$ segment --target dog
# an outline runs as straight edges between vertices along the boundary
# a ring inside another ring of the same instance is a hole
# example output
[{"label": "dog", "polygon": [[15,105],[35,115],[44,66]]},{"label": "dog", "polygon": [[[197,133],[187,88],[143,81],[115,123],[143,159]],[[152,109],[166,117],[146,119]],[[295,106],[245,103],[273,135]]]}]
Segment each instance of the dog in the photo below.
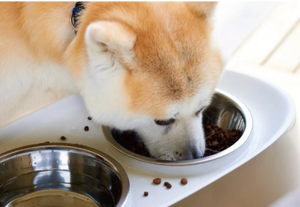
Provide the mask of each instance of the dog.
[{"label": "dog", "polygon": [[86,2],[79,5],[75,2],[24,2],[6,3],[2,2],[0,6],[0,114],[0,127],[28,113],[57,100],[72,94],[79,94],[83,99],[90,115],[97,123],[123,130],[134,130],[141,137],[152,157],[162,160],[182,160],[203,157],[205,150],[205,141],[202,123],[202,112],[210,103],[218,80],[222,71],[223,63],[220,53],[212,38],[213,27],[212,20],[215,3],[203,2],[104,2]]}]

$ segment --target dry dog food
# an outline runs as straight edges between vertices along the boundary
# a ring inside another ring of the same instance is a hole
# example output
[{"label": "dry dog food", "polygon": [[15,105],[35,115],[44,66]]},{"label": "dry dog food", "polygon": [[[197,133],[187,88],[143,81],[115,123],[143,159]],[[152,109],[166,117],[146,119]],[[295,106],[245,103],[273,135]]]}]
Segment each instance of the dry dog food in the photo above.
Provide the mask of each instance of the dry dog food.
[{"label": "dry dog food", "polygon": [[164,182],[164,186],[168,187],[166,188],[168,189],[172,188],[172,185],[168,182]]},{"label": "dry dog food", "polygon": [[[209,156],[217,153],[222,151],[226,149],[232,145],[241,137],[242,133],[241,131],[233,129],[233,130],[226,131],[219,127],[215,125],[204,123],[204,131],[206,139],[206,151],[204,156]],[[120,131],[113,128],[112,135],[116,141],[125,148],[137,154],[145,156],[150,157],[149,152],[141,140],[138,136],[134,131]]]},{"label": "dry dog food", "polygon": [[215,154],[224,150],[231,146],[241,137],[242,133],[241,131],[233,129],[233,130],[226,131],[219,127],[215,125],[214,125],[206,124],[208,125],[204,125],[204,128],[206,140],[206,149],[204,157],[205,156],[209,156]]},{"label": "dry dog food", "polygon": [[144,197],[147,197],[149,194],[146,190],[144,193]]},{"label": "dry dog food", "polygon": [[88,120],[92,120],[92,117],[88,116],[90,117],[87,117]]},{"label": "dry dog food", "polygon": [[154,180],[153,178],[153,183],[157,185],[159,185],[161,182],[162,181],[161,178],[155,178]]},{"label": "dry dog food", "polygon": [[84,129],[85,131],[89,131],[89,127],[87,126],[85,126]]},{"label": "dry dog food", "polygon": [[187,178],[182,178],[181,180],[181,184],[184,185],[186,185],[188,182]]},{"label": "dry dog food", "polygon": [[66,138],[65,136],[61,136],[60,138],[63,142],[64,140],[65,142]]}]

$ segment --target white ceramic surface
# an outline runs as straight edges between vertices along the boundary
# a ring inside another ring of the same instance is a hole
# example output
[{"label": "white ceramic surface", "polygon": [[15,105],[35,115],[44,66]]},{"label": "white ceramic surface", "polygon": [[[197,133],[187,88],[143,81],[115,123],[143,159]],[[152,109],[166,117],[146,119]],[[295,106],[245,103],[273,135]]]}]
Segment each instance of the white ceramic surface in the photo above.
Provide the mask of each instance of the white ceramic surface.
[{"label": "white ceramic surface", "polygon": [[[67,137],[67,142],[81,144],[101,150],[110,155],[120,162],[123,166],[128,174],[131,186],[131,201],[127,206],[139,207],[168,206],[184,198],[211,183],[248,161],[269,146],[292,127],[295,119],[295,107],[292,101],[288,95],[280,89],[264,81],[233,71],[225,70],[217,88],[218,88],[235,96],[247,106],[251,113],[253,118],[253,130],[250,139],[240,148],[227,156],[211,162],[192,166],[160,166],[144,163],[125,156],[114,149],[104,138],[100,126],[91,121],[87,120],[88,115],[83,103],[79,97],[75,96],[68,97],[53,104],[28,115],[0,129],[0,153],[4,151],[24,145],[49,141],[52,142],[60,142],[60,137],[63,135]],[[173,187],[168,190],[162,185],[154,186],[151,181],[156,177],[160,177],[165,181],[172,183]],[[180,182],[181,177],[187,177],[190,182],[186,185],[181,187]],[[143,191],[149,191],[149,197],[143,197]],[[84,126],[89,126],[90,130],[88,132],[84,131]]]}]

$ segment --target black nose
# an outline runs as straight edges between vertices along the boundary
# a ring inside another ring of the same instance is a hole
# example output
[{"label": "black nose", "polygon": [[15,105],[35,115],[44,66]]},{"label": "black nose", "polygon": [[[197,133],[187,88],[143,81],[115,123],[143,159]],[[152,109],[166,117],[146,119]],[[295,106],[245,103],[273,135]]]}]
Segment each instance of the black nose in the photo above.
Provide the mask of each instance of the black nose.
[{"label": "black nose", "polygon": [[196,159],[202,157],[202,154],[198,151],[193,151],[193,159]]},{"label": "black nose", "polygon": [[193,159],[201,158],[203,156],[200,152],[199,150],[193,149],[192,155],[193,157]]},{"label": "black nose", "polygon": [[185,159],[187,160],[200,158],[203,157],[203,156],[200,151],[195,148],[191,148],[186,154],[184,158]]}]

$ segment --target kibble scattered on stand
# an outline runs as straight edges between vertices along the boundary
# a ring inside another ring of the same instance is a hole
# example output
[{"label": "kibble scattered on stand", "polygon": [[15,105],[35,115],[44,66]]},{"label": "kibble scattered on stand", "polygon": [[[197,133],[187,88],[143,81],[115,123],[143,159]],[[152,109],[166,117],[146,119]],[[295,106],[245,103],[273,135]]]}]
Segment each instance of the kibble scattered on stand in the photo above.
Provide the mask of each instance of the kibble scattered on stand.
[{"label": "kibble scattered on stand", "polygon": [[159,185],[161,182],[162,181],[161,178],[155,178],[154,180],[153,178],[153,183],[157,185]]}]

